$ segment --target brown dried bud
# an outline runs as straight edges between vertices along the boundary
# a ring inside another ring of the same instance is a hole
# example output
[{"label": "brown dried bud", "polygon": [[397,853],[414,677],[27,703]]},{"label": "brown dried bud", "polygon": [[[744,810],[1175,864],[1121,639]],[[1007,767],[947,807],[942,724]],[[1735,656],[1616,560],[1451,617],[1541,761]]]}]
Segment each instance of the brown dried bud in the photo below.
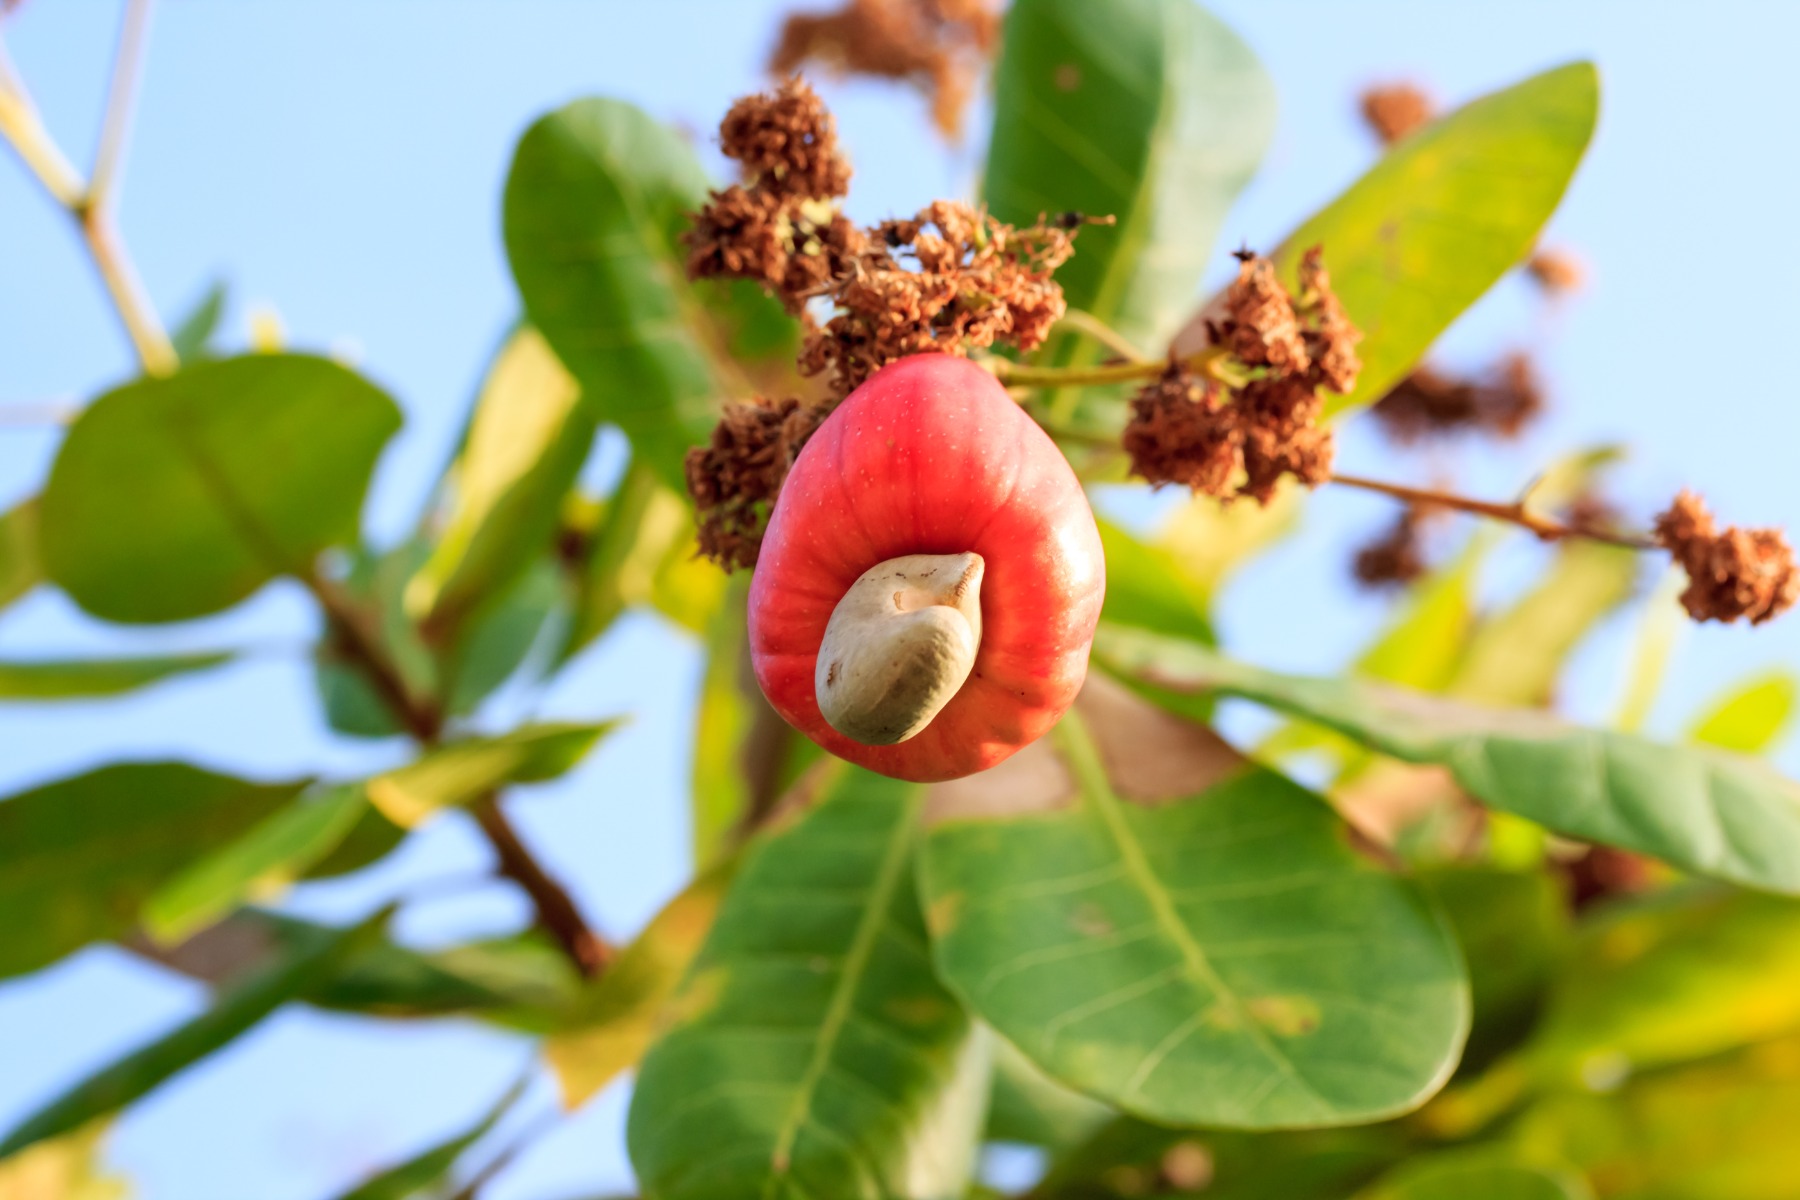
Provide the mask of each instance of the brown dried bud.
[{"label": "brown dried bud", "polygon": [[1229,499],[1242,466],[1243,437],[1235,415],[1220,402],[1217,385],[1201,382],[1174,364],[1161,378],[1143,388],[1131,401],[1131,415],[1123,434],[1123,446],[1132,461],[1132,473],[1154,484],[1175,483],[1221,499]]},{"label": "brown dried bud", "polygon": [[820,99],[800,77],[794,75],[771,92],[744,96],[733,104],[720,126],[721,149],[727,156],[742,162],[754,185],[764,191],[788,196],[818,198],[840,197],[847,193],[851,169],[838,152],[834,120]]},{"label": "brown dried bud", "polygon": [[1303,254],[1299,267],[1300,295],[1298,311],[1306,327],[1302,335],[1312,366],[1313,383],[1346,395],[1353,390],[1362,365],[1354,349],[1363,334],[1349,319],[1331,286],[1329,274],[1323,263],[1323,246],[1315,245]]},{"label": "brown dried bud", "polygon": [[1656,539],[1684,569],[1690,582],[1679,599],[1690,616],[1697,621],[1716,620],[1728,623],[1747,616],[1753,625],[1770,620],[1800,601],[1800,576],[1790,544],[1780,529],[1745,529],[1730,526],[1720,533],[1700,496],[1684,489],[1655,523]]},{"label": "brown dried bud", "polygon": [[1538,250],[1527,262],[1526,269],[1533,280],[1548,294],[1553,296],[1571,294],[1581,289],[1586,280],[1586,270],[1582,260],[1569,250],[1551,248]]},{"label": "brown dried bud", "polygon": [[1389,437],[1399,444],[1410,444],[1427,438],[1467,432],[1484,432],[1507,438],[1518,437],[1544,410],[1547,404],[1532,361],[1520,352],[1507,356],[1481,380],[1456,379],[1426,365],[1415,370],[1372,407],[1372,411]]},{"label": "brown dried bud", "polygon": [[1371,87],[1364,91],[1360,99],[1360,111],[1365,121],[1384,146],[1393,144],[1430,120],[1435,106],[1428,94],[1417,85],[1402,82]]},{"label": "brown dried bud", "polygon": [[770,509],[802,446],[828,414],[826,408],[789,398],[774,401],[758,397],[750,402],[729,404],[712,434],[709,445],[689,450],[685,464],[688,488],[699,517],[699,552],[727,570],[754,565]]},{"label": "brown dried bud", "polygon": [[1410,505],[1403,509],[1388,530],[1359,549],[1353,560],[1352,571],[1356,581],[1368,589],[1409,584],[1422,576],[1428,567],[1422,539],[1423,516],[1417,507]]},{"label": "brown dried bud", "polygon": [[1227,291],[1226,318],[1219,328],[1234,357],[1250,367],[1265,366],[1281,370],[1303,372],[1310,368],[1310,357],[1305,346],[1293,302],[1277,278],[1272,261],[1260,256],[1240,253],[1239,275]]},{"label": "brown dried bud", "polygon": [[823,14],[797,13],[786,18],[769,69],[782,75],[809,61],[819,62],[844,73],[909,81],[931,99],[934,122],[946,137],[956,137],[982,65],[997,44],[1001,18],[991,0],[849,0],[841,10]]}]

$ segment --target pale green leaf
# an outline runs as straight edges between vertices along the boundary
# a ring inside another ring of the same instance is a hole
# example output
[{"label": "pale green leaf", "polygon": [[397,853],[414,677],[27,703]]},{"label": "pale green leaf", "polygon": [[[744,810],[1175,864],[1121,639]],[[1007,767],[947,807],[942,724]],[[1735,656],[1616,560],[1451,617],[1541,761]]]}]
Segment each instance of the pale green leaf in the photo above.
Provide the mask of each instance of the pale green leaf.
[{"label": "pale green leaf", "polygon": [[416,761],[368,780],[366,787],[367,798],[393,823],[409,829],[442,809],[466,805],[506,785],[545,781],[563,774],[581,760],[603,736],[619,725],[617,721],[590,723],[548,723],[526,726],[500,736],[466,738],[429,749]]},{"label": "pale green leaf", "polygon": [[33,497],[0,514],[0,609],[4,609],[44,580],[43,568],[38,547],[38,519],[39,501]]},{"label": "pale green leaf", "polygon": [[280,574],[308,576],[320,551],[356,540],[362,500],[378,455],[401,421],[392,399],[362,377],[326,359],[271,353],[202,363],[164,379],[144,378],[99,397],[77,417],[61,446],[39,505],[45,574],[91,614],[123,623],[173,621],[203,616],[232,606]]},{"label": "pale green leaf", "polygon": [[74,660],[17,660],[0,662],[0,701],[69,699],[110,696],[124,693],[177,675],[206,670],[232,660],[230,653],[198,653],[138,658]]},{"label": "pale green leaf", "polygon": [[1354,1200],[1590,1200],[1592,1194],[1585,1181],[1571,1170],[1536,1165],[1504,1150],[1484,1149],[1451,1151],[1417,1157],[1384,1176],[1379,1183],[1356,1193]]},{"label": "pale green leaf", "polygon": [[211,284],[199,302],[171,331],[170,341],[179,361],[184,365],[189,365],[208,355],[208,348],[218,328],[228,297],[228,287],[222,279]]},{"label": "pale green leaf", "polygon": [[1790,724],[1800,690],[1800,683],[1791,673],[1778,672],[1745,682],[1718,700],[1694,722],[1688,734],[1692,740],[1747,754],[1762,754],[1777,742]]},{"label": "pale green leaf", "polygon": [[518,1100],[530,1078],[526,1076],[510,1088],[468,1128],[383,1171],[343,1194],[340,1200],[458,1200],[452,1175],[459,1161],[474,1144],[491,1132]]}]

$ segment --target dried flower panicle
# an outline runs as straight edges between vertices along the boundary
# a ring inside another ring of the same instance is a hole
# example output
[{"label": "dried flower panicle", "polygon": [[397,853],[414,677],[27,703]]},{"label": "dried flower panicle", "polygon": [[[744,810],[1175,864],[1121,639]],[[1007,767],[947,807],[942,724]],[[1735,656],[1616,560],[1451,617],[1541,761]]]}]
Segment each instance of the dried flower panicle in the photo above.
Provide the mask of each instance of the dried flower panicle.
[{"label": "dried flower panicle", "polygon": [[1372,412],[1389,438],[1404,445],[1465,432],[1487,433],[1506,438],[1517,438],[1544,410],[1547,402],[1532,359],[1522,353],[1513,353],[1480,378],[1456,378],[1428,366],[1416,369],[1373,406]]},{"label": "dried flower panicle", "polygon": [[1800,600],[1800,575],[1791,546],[1782,530],[1729,527],[1720,531],[1701,497],[1684,489],[1656,520],[1655,538],[1685,570],[1690,582],[1679,599],[1693,620],[1731,622],[1746,616],[1754,626],[1776,617]]},{"label": "dried flower panicle", "polygon": [[1266,505],[1285,475],[1311,486],[1328,479],[1334,448],[1331,431],[1320,422],[1325,408],[1320,388],[1343,393],[1352,389],[1361,366],[1354,349],[1360,336],[1332,290],[1319,246],[1301,257],[1298,298],[1284,289],[1268,259],[1240,251],[1240,273],[1226,295],[1224,318],[1208,324],[1209,341],[1226,350],[1248,378],[1228,389],[1213,381],[1198,383],[1179,362],[1135,397],[1123,441],[1137,475],[1153,483],[1178,483],[1225,500],[1247,495]]},{"label": "dried flower panicle", "polygon": [[1372,86],[1362,93],[1359,103],[1361,115],[1371,130],[1384,146],[1393,144],[1430,120],[1434,114],[1434,104],[1429,94],[1415,84],[1400,82],[1391,84]]},{"label": "dried flower panicle", "polygon": [[1052,273],[1072,254],[1074,230],[1050,221],[1019,230],[966,203],[939,200],[909,219],[887,221],[873,230],[838,282],[834,295],[840,311],[808,335],[799,363],[804,374],[827,374],[836,395],[846,395],[887,362],[912,354],[935,350],[958,354],[1003,343],[1027,352],[1040,346],[1067,306]]},{"label": "dried flower panicle", "polygon": [[1418,505],[1407,505],[1385,532],[1359,549],[1352,562],[1352,573],[1357,582],[1366,588],[1380,588],[1405,585],[1419,579],[1429,567],[1422,536],[1427,515]]},{"label": "dried flower panicle", "polygon": [[836,200],[847,192],[850,171],[837,146],[834,122],[827,108],[804,82],[795,76],[770,93],[745,97],[735,102],[719,128],[722,151],[744,165],[748,182],[714,191],[684,236],[689,252],[687,271],[691,278],[742,278],[759,282],[797,315],[810,297],[822,291],[862,247],[863,233],[840,212]]},{"label": "dried flower panicle", "polygon": [[758,397],[749,402],[728,405],[707,446],[691,448],[684,463],[688,487],[699,513],[699,552],[727,569],[753,566],[771,507],[802,446],[824,419],[827,409],[791,398],[772,400]]},{"label": "dried flower panicle", "polygon": [[922,90],[931,102],[934,123],[947,138],[960,136],[963,117],[983,65],[997,47],[1001,19],[993,0],[848,0],[842,8],[828,13],[794,13],[785,20],[769,69],[783,75],[813,61],[845,73],[907,81]]}]

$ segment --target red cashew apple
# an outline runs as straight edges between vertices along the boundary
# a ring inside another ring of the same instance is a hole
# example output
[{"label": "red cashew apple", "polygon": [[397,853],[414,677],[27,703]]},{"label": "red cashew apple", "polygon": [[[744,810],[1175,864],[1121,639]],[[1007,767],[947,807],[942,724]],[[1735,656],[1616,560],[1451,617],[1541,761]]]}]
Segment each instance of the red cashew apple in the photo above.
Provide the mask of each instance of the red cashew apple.
[{"label": "red cashew apple", "polygon": [[883,368],[849,396],[809,439],[786,478],[766,531],[749,593],[749,633],[754,669],[766,697],[784,718],[831,753],[885,775],[921,782],[955,779],[993,766],[1051,729],[1081,688],[1104,593],[1103,555],[1094,517],[1081,487],[1061,452],[986,370],[964,359],[935,353],[908,357]]}]

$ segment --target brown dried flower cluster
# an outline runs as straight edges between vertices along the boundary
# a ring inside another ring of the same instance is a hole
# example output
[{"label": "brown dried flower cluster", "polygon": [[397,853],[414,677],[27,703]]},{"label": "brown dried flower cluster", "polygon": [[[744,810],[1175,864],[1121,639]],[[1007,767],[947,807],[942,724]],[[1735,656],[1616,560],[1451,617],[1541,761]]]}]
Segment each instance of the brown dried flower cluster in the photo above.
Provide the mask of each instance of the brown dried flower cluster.
[{"label": "brown dried flower cluster", "polygon": [[993,54],[999,38],[1000,17],[992,0],[849,0],[841,10],[825,13],[796,13],[786,18],[769,69],[784,75],[811,61],[844,73],[907,81],[922,90],[931,102],[934,123],[947,138],[960,136],[962,119],[985,60]]},{"label": "brown dried flower cluster", "polygon": [[[767,513],[801,443],[839,400],[883,366],[899,357],[932,350],[958,354],[1003,343],[1027,352],[1040,346],[1066,307],[1053,273],[1072,253],[1075,233],[1089,219],[1071,215],[1018,230],[967,204],[938,200],[910,219],[888,221],[866,231],[851,224],[836,207],[849,179],[828,110],[804,82],[795,77],[771,93],[738,100],[721,126],[722,148],[745,165],[746,183],[713,192],[688,235],[690,277],[752,278],[780,300],[808,326],[799,364],[802,373],[827,377],[825,404],[807,409],[794,400],[733,406],[722,419],[709,446],[689,452],[688,481],[700,515],[702,552],[728,567],[753,565]],[[833,314],[815,325],[811,302],[830,303]]]},{"label": "brown dried flower cluster", "polygon": [[685,236],[689,251],[687,270],[691,278],[741,278],[756,280],[798,314],[809,297],[822,291],[861,247],[864,235],[839,211],[836,200],[847,192],[850,170],[838,149],[834,121],[822,102],[806,83],[795,76],[770,93],[744,97],[734,104],[719,128],[722,152],[742,163],[748,182],[714,191]]},{"label": "brown dried flower cluster", "polygon": [[1433,115],[1434,105],[1429,95],[1417,85],[1402,82],[1392,84],[1373,86],[1364,91],[1359,102],[1361,116],[1384,146],[1393,144],[1431,119]]},{"label": "brown dried flower cluster", "polygon": [[1518,437],[1545,409],[1545,395],[1531,359],[1521,352],[1508,356],[1482,378],[1458,379],[1430,367],[1417,368],[1374,406],[1372,412],[1389,437],[1402,445],[1465,432],[1487,433],[1506,438]]},{"label": "brown dried flower cluster", "polygon": [[1067,306],[1052,273],[1073,253],[1074,221],[1016,229],[967,204],[940,199],[910,219],[886,221],[871,231],[861,251],[850,259],[832,294],[841,311],[808,335],[799,364],[806,375],[828,373],[836,396],[847,394],[885,364],[906,355],[935,350],[958,354],[1002,342],[1027,352],[1040,346]]},{"label": "brown dried flower cluster", "polygon": [[1174,482],[1226,500],[1246,495],[1267,504],[1283,474],[1313,486],[1328,479],[1333,451],[1331,431],[1320,424],[1324,404],[1319,388],[1345,393],[1353,389],[1360,366],[1354,347],[1361,336],[1333,293],[1319,247],[1312,247],[1301,259],[1297,300],[1281,285],[1269,260],[1241,251],[1239,276],[1227,293],[1225,318],[1208,324],[1210,342],[1225,349],[1250,378],[1240,386],[1228,388],[1214,380],[1198,381],[1178,363],[1134,398],[1123,442],[1136,474],[1155,484]]},{"label": "brown dried flower cluster", "polygon": [[1352,561],[1352,573],[1359,584],[1371,588],[1404,585],[1421,577],[1428,568],[1422,533],[1429,514],[1417,505],[1407,505],[1400,513],[1388,530],[1361,548]]},{"label": "brown dried flower cluster", "polygon": [[827,409],[791,398],[772,400],[758,397],[749,402],[730,404],[713,432],[709,446],[690,449],[685,464],[688,488],[702,516],[698,536],[700,553],[728,569],[753,566],[771,507],[802,446],[824,419]]},{"label": "brown dried flower cluster", "polygon": [[1684,489],[1655,523],[1656,539],[1684,569],[1690,582],[1679,599],[1690,616],[1698,621],[1715,620],[1730,622],[1746,616],[1754,626],[1778,616],[1800,600],[1800,575],[1791,546],[1780,529],[1718,528],[1700,496]]}]

